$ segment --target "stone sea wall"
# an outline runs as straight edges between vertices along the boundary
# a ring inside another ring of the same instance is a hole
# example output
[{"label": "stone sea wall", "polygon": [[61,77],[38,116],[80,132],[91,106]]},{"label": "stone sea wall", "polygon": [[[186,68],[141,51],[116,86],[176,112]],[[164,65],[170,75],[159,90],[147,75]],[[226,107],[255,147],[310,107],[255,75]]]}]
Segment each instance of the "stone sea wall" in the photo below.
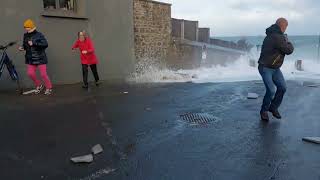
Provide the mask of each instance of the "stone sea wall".
[{"label": "stone sea wall", "polygon": [[166,59],[170,45],[171,37],[171,5],[169,4],[147,0],[134,0],[134,29],[135,51],[135,56],[137,61],[144,60],[156,61],[160,63]]}]

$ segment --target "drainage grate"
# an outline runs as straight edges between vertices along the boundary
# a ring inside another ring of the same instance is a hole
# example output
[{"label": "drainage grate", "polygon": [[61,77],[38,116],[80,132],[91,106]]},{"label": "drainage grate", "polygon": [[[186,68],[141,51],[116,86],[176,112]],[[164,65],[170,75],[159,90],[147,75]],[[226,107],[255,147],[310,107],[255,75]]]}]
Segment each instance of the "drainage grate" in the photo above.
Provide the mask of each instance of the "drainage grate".
[{"label": "drainage grate", "polygon": [[189,113],[181,115],[180,114],[180,118],[185,121],[192,124],[197,124],[201,125],[206,124],[213,122],[217,120],[216,117],[213,116],[209,114],[205,113]]}]

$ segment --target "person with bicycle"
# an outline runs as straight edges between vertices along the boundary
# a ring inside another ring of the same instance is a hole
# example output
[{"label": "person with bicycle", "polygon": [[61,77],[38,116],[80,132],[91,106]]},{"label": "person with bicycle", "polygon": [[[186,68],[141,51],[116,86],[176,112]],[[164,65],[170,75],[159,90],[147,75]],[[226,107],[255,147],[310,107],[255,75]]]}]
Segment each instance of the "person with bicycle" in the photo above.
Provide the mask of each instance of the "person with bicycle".
[{"label": "person with bicycle", "polygon": [[24,22],[24,28],[26,31],[23,38],[23,45],[18,49],[21,51],[25,51],[25,62],[27,65],[27,73],[34,83],[36,88],[35,94],[39,94],[44,88],[40,80],[39,81],[36,74],[36,70],[39,69],[40,73],[46,89],[44,93],[46,95],[50,95],[52,92],[52,84],[49,77],[48,78],[47,69],[47,65],[48,61],[45,50],[48,46],[48,43],[46,39],[43,34],[36,30],[36,28],[35,23],[31,20],[29,19]]}]

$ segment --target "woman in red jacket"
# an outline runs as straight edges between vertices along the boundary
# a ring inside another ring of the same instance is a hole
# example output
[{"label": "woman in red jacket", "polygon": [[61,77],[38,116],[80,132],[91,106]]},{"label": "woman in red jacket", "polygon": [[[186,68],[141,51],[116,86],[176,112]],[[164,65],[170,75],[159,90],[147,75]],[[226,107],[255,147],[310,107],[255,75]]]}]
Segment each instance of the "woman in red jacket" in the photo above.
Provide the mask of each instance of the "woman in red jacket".
[{"label": "woman in red jacket", "polygon": [[95,54],[95,51],[94,46],[90,38],[87,36],[85,31],[80,31],[78,34],[78,39],[74,44],[72,48],[72,50],[79,49],[81,54],[80,56],[82,65],[83,79],[83,88],[88,88],[88,66],[90,66],[90,67],[95,79],[95,83],[97,87],[100,83],[99,80],[99,76],[97,70],[98,59],[97,58]]}]

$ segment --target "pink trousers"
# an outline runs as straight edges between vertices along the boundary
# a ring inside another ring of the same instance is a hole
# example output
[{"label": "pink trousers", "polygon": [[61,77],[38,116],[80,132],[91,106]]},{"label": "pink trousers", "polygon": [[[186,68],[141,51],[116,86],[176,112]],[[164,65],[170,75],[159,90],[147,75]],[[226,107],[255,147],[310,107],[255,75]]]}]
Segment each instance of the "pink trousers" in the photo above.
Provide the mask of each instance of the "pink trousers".
[{"label": "pink trousers", "polygon": [[45,85],[46,89],[52,89],[52,84],[47,74],[47,67],[44,63],[44,65],[27,65],[27,72],[28,76],[32,79],[36,87],[40,86],[41,85],[41,81],[37,79],[36,71],[38,67],[41,77]]}]

